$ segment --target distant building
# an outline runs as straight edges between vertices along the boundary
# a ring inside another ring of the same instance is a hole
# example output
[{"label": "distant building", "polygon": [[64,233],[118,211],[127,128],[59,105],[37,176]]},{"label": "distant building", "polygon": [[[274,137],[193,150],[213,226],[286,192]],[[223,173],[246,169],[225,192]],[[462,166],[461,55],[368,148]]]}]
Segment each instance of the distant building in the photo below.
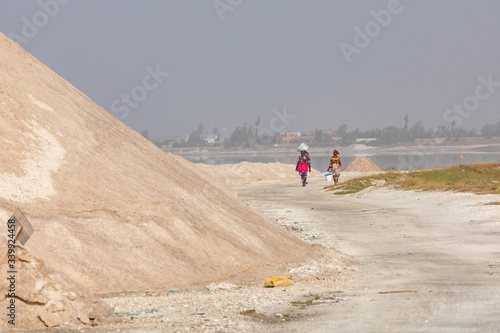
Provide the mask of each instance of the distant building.
[{"label": "distant building", "polygon": [[286,144],[288,144],[292,142],[292,140],[293,140],[300,137],[300,133],[288,131],[286,132],[281,132],[276,134],[276,141],[279,142]]},{"label": "distant building", "polygon": [[317,128],[314,133],[314,142],[318,143],[322,143],[335,142],[341,140],[341,137],[335,136],[336,135],[335,131],[331,128],[328,130],[323,130],[319,128]]},{"label": "distant building", "polygon": [[372,142],[377,140],[377,138],[356,138],[356,140],[354,140],[358,143],[363,142]]},{"label": "distant building", "polygon": [[314,136],[310,135],[301,135],[301,136],[296,138],[296,139],[291,141],[291,142],[300,143],[310,143],[314,142]]},{"label": "distant building", "polygon": [[203,138],[206,143],[209,144],[214,144],[217,138],[217,135],[215,134],[206,134]]},{"label": "distant building", "polygon": [[332,131],[330,130],[321,130],[323,136],[326,136],[333,137]]}]

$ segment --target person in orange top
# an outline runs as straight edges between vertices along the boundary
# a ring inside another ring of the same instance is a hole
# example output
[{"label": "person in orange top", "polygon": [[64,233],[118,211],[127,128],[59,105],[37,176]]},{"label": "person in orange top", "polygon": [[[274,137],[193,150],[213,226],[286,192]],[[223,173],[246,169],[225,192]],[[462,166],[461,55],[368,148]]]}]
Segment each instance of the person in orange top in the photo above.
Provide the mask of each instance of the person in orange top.
[{"label": "person in orange top", "polygon": [[338,150],[334,150],[333,152],[333,156],[331,157],[329,166],[327,170],[327,171],[331,171],[335,183],[337,185],[340,174],[340,167],[342,167],[341,161]]}]

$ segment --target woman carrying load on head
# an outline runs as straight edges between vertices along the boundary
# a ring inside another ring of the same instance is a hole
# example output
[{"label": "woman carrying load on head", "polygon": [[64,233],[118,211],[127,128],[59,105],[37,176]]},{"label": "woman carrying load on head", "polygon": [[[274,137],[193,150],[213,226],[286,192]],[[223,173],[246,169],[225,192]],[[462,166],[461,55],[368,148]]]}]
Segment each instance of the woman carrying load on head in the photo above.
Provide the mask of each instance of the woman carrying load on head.
[{"label": "woman carrying load on head", "polygon": [[340,175],[341,159],[340,159],[338,150],[334,150],[333,152],[333,156],[331,157],[329,166],[327,170],[327,171],[331,171],[335,184],[337,184]]},{"label": "woman carrying load on head", "polygon": [[298,171],[301,178],[302,184],[302,186],[306,186],[307,182],[307,171],[311,172],[311,164],[309,155],[305,147],[301,147],[300,150],[301,155],[299,157],[296,166],[296,171]]}]

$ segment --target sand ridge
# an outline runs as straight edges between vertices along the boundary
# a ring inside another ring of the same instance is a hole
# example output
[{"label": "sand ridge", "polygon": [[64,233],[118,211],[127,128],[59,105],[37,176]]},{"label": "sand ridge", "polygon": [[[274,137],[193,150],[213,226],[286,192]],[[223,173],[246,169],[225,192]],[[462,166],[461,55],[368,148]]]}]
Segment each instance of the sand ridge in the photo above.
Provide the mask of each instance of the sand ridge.
[{"label": "sand ridge", "polygon": [[[236,164],[213,165],[204,165],[202,168],[220,176],[226,185],[237,185],[265,180],[282,180],[295,179],[300,180],[300,177],[295,169],[295,165],[290,164],[274,163],[259,163],[241,162]],[[309,173],[309,177],[319,176],[320,172],[312,168],[312,172]]]}]

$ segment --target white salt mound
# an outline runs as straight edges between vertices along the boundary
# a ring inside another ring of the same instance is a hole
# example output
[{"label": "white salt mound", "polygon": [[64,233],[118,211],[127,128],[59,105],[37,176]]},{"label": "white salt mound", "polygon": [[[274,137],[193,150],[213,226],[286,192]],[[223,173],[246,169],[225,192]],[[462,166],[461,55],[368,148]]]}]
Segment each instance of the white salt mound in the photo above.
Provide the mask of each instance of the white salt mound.
[{"label": "white salt mound", "polygon": [[357,157],[343,169],[343,171],[348,172],[372,172],[383,171],[381,168],[376,165],[373,161],[366,157]]},{"label": "white salt mound", "polygon": [[[70,285],[83,292],[104,292],[161,287],[186,286],[211,282],[232,276],[243,276],[250,280],[265,278],[272,267],[303,260],[314,253],[311,246],[300,241],[278,225],[252,210],[240,201],[235,193],[216,176],[178,156],[165,153],[122,123],[48,68],[18,45],[0,33],[0,144],[0,221],[6,221],[19,206],[33,225],[35,231],[25,248],[44,264],[46,271],[59,276]],[[35,327],[30,321],[22,322],[22,317],[18,327]],[[4,310],[9,299],[0,297],[0,305]],[[36,306],[27,300],[23,306]]]}]

